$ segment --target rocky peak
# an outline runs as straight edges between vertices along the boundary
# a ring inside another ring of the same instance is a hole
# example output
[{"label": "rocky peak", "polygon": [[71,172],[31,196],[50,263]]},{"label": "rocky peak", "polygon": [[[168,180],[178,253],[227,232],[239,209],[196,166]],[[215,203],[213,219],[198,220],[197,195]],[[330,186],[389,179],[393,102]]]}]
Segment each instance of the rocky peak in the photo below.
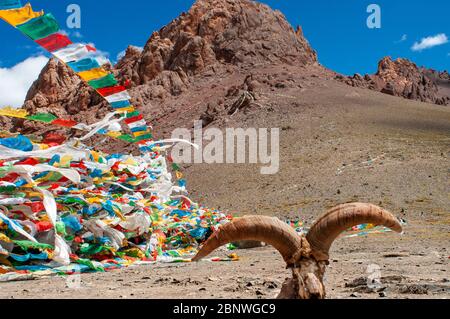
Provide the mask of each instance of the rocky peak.
[{"label": "rocky peak", "polygon": [[443,71],[439,73],[439,77],[442,79],[446,80],[450,80],[450,75],[448,71]]},{"label": "rocky peak", "polygon": [[26,100],[27,100],[32,96],[34,96],[34,92],[38,91],[44,95],[54,95],[57,91],[59,86],[77,86],[81,81],[77,76],[75,79],[69,69],[55,59],[50,59],[46,66],[42,70],[39,76],[39,81],[35,81],[31,87],[27,95]]},{"label": "rocky peak", "polygon": [[380,61],[378,66],[378,70],[376,74],[382,78],[387,81],[393,80],[400,77],[411,81],[416,79],[422,77],[421,71],[416,64],[406,59],[400,58],[394,61],[389,57],[385,57]]},{"label": "rocky peak", "polygon": [[[153,99],[163,100],[167,97],[179,95],[188,90],[192,77],[229,71],[229,67],[237,69],[250,68],[256,65],[280,63],[285,64],[305,65],[317,63],[317,56],[304,37],[301,28],[294,30],[279,11],[274,11],[267,6],[251,0],[197,0],[188,12],[184,13],[157,32],[153,32],[143,50],[132,46],[128,47],[124,55],[112,69],[122,83],[129,83],[131,87],[129,91],[137,106],[150,107]],[[89,110],[93,113],[105,104],[101,98],[64,65],[52,59],[42,71],[38,79],[29,90],[24,107],[31,112],[42,111],[52,112],[60,116],[72,115],[78,117],[80,112]]]},{"label": "rocky peak", "polygon": [[394,63],[393,59],[389,56],[388,56],[381,59],[378,64],[378,72],[382,72],[384,70],[390,69],[393,67]]},{"label": "rocky peak", "polygon": [[120,74],[128,78],[138,85],[147,83],[153,80],[164,71],[182,72],[188,75],[193,75],[204,71],[206,67],[217,63],[248,64],[272,63],[278,61],[307,65],[317,62],[317,57],[315,52],[304,37],[300,28],[296,33],[279,11],[274,11],[267,6],[254,1],[246,0],[197,0],[191,9],[151,36],[138,60],[134,64],[132,68],[128,66],[125,71],[121,62],[116,67],[121,70]]},{"label": "rocky peak", "polygon": [[445,79],[446,72],[438,72],[424,68],[420,68],[414,63],[406,59],[400,58],[394,60],[390,57],[385,57],[379,62],[377,73],[363,76],[356,74],[351,77],[338,76],[337,78],[352,86],[366,88],[378,91],[395,96],[437,104],[444,105],[450,104],[450,93],[448,89],[450,86],[450,81]]},{"label": "rocky peak", "polygon": [[67,66],[55,59],[50,59],[47,65],[43,68],[37,80],[32,85],[27,94],[23,108],[31,113],[42,112],[51,112],[58,116],[65,117],[77,114],[81,111],[86,111],[90,106],[102,103],[102,99],[86,84],[82,82],[80,78],[73,73]]},{"label": "rocky peak", "polygon": [[137,83],[141,81],[140,80],[139,74],[135,71],[135,67],[140,58],[142,51],[140,48],[130,45],[126,50],[124,55],[118,62],[115,66],[115,68],[120,76],[124,78],[130,79],[133,83]]}]

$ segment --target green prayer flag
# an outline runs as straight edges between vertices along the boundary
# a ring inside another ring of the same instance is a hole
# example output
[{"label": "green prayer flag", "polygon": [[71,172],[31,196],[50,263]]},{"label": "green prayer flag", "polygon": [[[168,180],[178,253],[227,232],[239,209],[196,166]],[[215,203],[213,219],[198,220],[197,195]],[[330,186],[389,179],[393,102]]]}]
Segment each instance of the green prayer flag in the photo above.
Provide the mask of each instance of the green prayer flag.
[{"label": "green prayer flag", "polygon": [[57,233],[61,235],[65,236],[67,235],[66,228],[65,224],[62,222],[57,222],[55,226]]},{"label": "green prayer flag", "polygon": [[153,138],[152,134],[144,134],[146,135],[142,135],[136,138],[135,137],[135,142],[143,141],[144,140],[151,139]]},{"label": "green prayer flag", "polygon": [[104,251],[105,251],[109,250],[105,247],[100,245],[84,243],[84,244],[81,245],[80,250],[81,253],[87,255],[94,255]]},{"label": "green prayer flag", "polygon": [[54,115],[49,113],[37,113],[37,114],[25,117],[29,120],[33,120],[42,122],[46,123],[50,123],[54,121],[54,120],[58,118]]},{"label": "green prayer flag", "polygon": [[46,37],[59,31],[59,26],[56,20],[52,14],[49,13],[44,15],[37,18],[32,19],[22,24],[17,26],[20,31],[34,40],[38,40]]},{"label": "green prayer flag", "polygon": [[119,139],[127,142],[130,143],[134,142],[135,139],[130,135],[126,134],[122,135],[121,135],[117,138]]},{"label": "green prayer flag", "polygon": [[113,74],[110,74],[106,76],[99,79],[93,80],[88,82],[88,83],[92,88],[97,89],[114,86],[118,83]]},{"label": "green prayer flag", "polygon": [[140,112],[136,111],[128,113],[127,113],[126,117],[128,118],[132,118],[140,115]]},{"label": "green prayer flag", "polygon": [[105,271],[104,267],[100,264],[99,263],[95,264],[91,261],[92,260],[81,258],[79,258],[75,260],[76,263],[87,266],[91,269],[96,271],[103,272]]},{"label": "green prayer flag", "polygon": [[14,240],[13,242],[24,250],[26,251],[29,249],[54,249],[54,246],[48,244],[40,243],[33,242],[25,240],[21,241],[17,240]]}]

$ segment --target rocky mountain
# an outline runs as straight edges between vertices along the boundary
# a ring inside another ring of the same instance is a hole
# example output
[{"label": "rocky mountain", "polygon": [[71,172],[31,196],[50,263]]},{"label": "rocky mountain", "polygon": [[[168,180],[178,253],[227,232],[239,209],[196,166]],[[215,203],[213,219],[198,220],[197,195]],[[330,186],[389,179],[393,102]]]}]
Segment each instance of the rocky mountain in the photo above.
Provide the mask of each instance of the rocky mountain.
[{"label": "rocky mountain", "polygon": [[366,88],[395,96],[403,97],[409,99],[432,103],[440,105],[446,105],[450,104],[450,82],[449,75],[447,71],[442,72],[418,67],[418,66],[409,60],[400,58],[394,61],[390,57],[386,57],[379,62],[377,74],[371,75],[362,76],[357,74],[351,77],[345,77],[338,74],[336,78],[352,86]]},{"label": "rocky mountain", "polygon": [[[267,6],[253,1],[243,0],[198,0],[188,12],[183,14],[158,32],[153,33],[142,52],[137,52],[130,47],[123,60],[119,62],[117,66],[120,76],[131,80],[135,86],[157,82],[161,85],[161,89],[171,94],[179,94],[186,83],[188,77],[202,72],[210,66],[216,64],[249,65],[253,66],[280,61],[305,65],[317,62],[317,56],[303,36],[301,29],[294,31],[283,15],[277,11],[273,11]],[[175,85],[167,87],[168,81]]]},{"label": "rocky mountain", "polygon": [[[276,97],[284,97],[290,89],[303,90],[306,86],[317,85],[315,78],[326,79],[336,79],[352,86],[366,88],[394,95],[439,104],[448,104],[450,96],[448,74],[421,69],[411,62],[401,59],[393,62],[389,57],[382,60],[375,75],[344,77],[322,67],[318,62],[317,55],[304,36],[301,28],[293,29],[281,12],[273,10],[266,5],[250,0],[197,0],[188,12],[184,13],[157,32],[153,33],[142,50],[132,46],[128,47],[124,56],[115,66],[109,66],[120,81],[129,88],[133,103],[153,126],[157,137],[166,137],[174,127],[192,127],[194,120],[202,120],[205,125],[215,122],[225,122],[237,112],[261,107],[276,101]],[[107,103],[64,65],[52,59],[42,71],[39,77],[30,89],[23,107],[33,113],[37,110],[51,112],[61,117],[68,118],[90,124],[102,118],[109,110]],[[45,133],[56,128],[16,119],[13,123],[16,131],[28,133]],[[120,143],[112,146],[119,148],[126,147]],[[266,98],[271,93],[271,99]]]},{"label": "rocky mountain", "polygon": [[[142,51],[130,45],[125,55],[112,69],[120,81],[127,84],[134,103],[138,107],[154,121],[169,113],[177,112],[173,105],[165,105],[166,101],[180,96],[189,90],[198,77],[207,78],[211,81],[216,77],[231,75],[263,65],[282,64],[302,66],[317,65],[317,56],[304,37],[301,29],[294,30],[279,11],[274,11],[267,6],[250,0],[198,0],[191,9],[151,36]],[[33,113],[38,109],[90,123],[95,122],[107,112],[107,105],[103,100],[64,65],[52,59],[42,71],[39,77],[30,89],[23,107]],[[16,127],[23,131],[32,131],[37,129],[36,124],[21,122]],[[208,105],[198,105],[199,117]]]}]

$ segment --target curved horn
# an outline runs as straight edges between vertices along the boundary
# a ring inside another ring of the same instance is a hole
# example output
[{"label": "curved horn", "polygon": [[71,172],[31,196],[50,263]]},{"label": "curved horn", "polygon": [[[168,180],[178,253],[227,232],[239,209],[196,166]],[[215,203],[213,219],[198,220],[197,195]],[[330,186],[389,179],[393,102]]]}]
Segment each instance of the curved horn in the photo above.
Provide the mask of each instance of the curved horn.
[{"label": "curved horn", "polygon": [[191,261],[197,261],[205,257],[218,248],[228,243],[236,241],[250,240],[266,242],[278,250],[288,265],[294,264],[298,252],[302,251],[302,240],[292,227],[276,218],[263,216],[245,216],[247,217],[238,218],[231,222],[219,228],[206,242],[197,254]]},{"label": "curved horn", "polygon": [[330,210],[316,221],[311,228],[306,236],[312,250],[312,255],[319,261],[324,261],[329,259],[329,249],[336,238],[344,231],[354,226],[368,223],[378,225],[382,225],[391,229],[397,232],[402,232],[402,227],[398,220],[389,212],[377,206],[371,204],[357,203],[346,204],[340,205]]}]

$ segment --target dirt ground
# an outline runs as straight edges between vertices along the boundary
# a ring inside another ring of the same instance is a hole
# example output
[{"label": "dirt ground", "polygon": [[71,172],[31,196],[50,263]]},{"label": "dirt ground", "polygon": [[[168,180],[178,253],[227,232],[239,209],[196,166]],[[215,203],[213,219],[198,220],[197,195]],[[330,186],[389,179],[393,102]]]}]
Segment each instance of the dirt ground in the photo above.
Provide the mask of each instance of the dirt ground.
[{"label": "dirt ground", "polygon": [[[300,219],[310,223],[329,207],[351,201],[369,202],[382,206],[407,221],[404,234],[385,233],[353,238],[340,238],[333,246],[326,279],[328,298],[450,298],[450,192],[450,108],[410,101],[364,90],[350,88],[330,80],[320,80],[313,77],[302,84],[302,88],[294,87],[261,92],[258,99],[259,106],[246,112],[240,112],[223,123],[221,127],[281,127],[280,168],[279,174],[264,176],[259,173],[260,165],[189,165],[185,171],[192,198],[207,206],[238,214],[260,214],[277,216],[283,219]],[[73,289],[69,278],[59,277],[0,284],[0,298],[272,298],[276,296],[284,279],[289,275],[280,257],[272,247],[263,247],[254,249],[237,251],[241,259],[235,262],[208,262],[177,264],[158,264],[132,267],[107,273],[86,274],[81,276],[81,288]],[[367,286],[367,277],[375,271],[379,271],[380,284],[373,288]],[[227,251],[216,251],[216,256],[224,256]]]},{"label": "dirt ground", "polygon": [[[284,280],[289,274],[277,252],[270,247],[238,251],[241,259],[235,262],[209,262],[174,264],[161,264],[132,267],[107,273],[82,274],[79,287],[74,288],[76,281],[75,277],[55,277],[30,281],[5,283],[1,284],[0,298],[79,298],[83,299],[104,298],[179,298],[183,299],[198,298],[252,298],[275,298]],[[400,238],[392,233],[382,235],[373,235],[369,238],[352,238],[339,241],[334,247],[334,251],[325,282],[328,288],[328,298],[448,298],[450,294],[450,287],[448,279],[448,250],[441,241],[442,248],[428,248],[418,246],[413,238],[408,239],[406,234]],[[367,287],[367,278],[375,270],[380,270],[380,284],[373,287]],[[225,255],[226,251],[218,251],[216,255]]]}]

